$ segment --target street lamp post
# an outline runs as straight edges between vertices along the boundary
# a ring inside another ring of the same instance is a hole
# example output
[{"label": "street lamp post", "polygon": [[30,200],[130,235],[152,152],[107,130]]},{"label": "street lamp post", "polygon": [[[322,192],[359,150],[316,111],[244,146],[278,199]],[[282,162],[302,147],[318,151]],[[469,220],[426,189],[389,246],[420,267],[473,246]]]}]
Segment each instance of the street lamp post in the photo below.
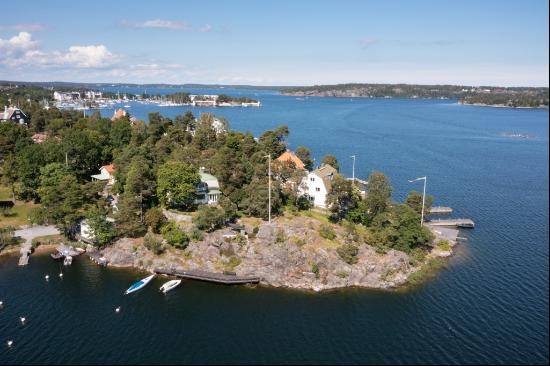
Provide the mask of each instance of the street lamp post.
[{"label": "street lamp post", "polygon": [[352,155],[351,158],[353,159],[352,172],[352,180],[354,184],[355,181],[355,163],[356,155]]},{"label": "street lamp post", "polygon": [[271,223],[271,155],[266,155],[267,158],[268,156],[268,222]]},{"label": "street lamp post", "polygon": [[423,225],[424,217],[425,199],[426,194],[426,190],[427,176],[423,176],[425,177],[420,177],[413,180],[409,180],[410,183],[417,182],[415,181],[423,180],[424,182],[423,189],[422,202],[421,221],[421,226]]}]

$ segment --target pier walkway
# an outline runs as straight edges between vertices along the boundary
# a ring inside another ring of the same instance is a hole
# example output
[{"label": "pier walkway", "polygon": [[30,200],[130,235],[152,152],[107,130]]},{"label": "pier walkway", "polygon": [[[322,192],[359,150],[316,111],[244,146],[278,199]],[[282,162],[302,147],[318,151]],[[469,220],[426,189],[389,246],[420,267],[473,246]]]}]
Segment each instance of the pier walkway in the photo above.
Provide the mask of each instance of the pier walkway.
[{"label": "pier walkway", "polygon": [[436,207],[431,207],[430,212],[430,214],[449,214],[453,212],[453,209],[450,207],[438,206],[434,206]]},{"label": "pier walkway", "polygon": [[459,218],[457,219],[439,219],[427,221],[426,223],[432,226],[451,226],[463,228],[474,228],[475,224],[472,219],[467,219]]},{"label": "pier walkway", "polygon": [[155,273],[169,275],[187,279],[199,280],[204,281],[225,284],[256,284],[260,282],[261,278],[257,277],[240,276],[209,272],[205,271],[197,270],[182,270],[160,269],[155,269]]},{"label": "pier walkway", "polygon": [[19,266],[27,265],[29,262],[29,257],[32,251],[32,240],[36,237],[60,234],[59,230],[52,226],[34,226],[14,231],[14,236],[19,237],[25,240],[21,245],[20,253],[21,255],[19,261]]}]

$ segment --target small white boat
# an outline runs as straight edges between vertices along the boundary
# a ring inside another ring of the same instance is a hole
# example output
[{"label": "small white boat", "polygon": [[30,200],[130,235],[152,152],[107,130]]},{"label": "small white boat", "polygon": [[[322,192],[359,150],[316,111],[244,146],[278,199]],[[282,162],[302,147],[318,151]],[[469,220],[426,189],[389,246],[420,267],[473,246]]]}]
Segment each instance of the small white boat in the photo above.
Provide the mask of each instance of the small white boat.
[{"label": "small white boat", "polygon": [[162,293],[168,293],[166,292],[170,291],[176,287],[181,283],[181,280],[171,280],[165,283],[160,287],[160,291],[164,292]]},{"label": "small white boat", "polygon": [[72,256],[68,255],[67,255],[64,260],[64,265],[67,266],[71,265],[72,263],[72,258],[73,260]]},{"label": "small white boat", "polygon": [[125,294],[129,294],[138,290],[139,290],[144,287],[153,279],[155,275],[153,274],[135,283],[129,288],[126,290]]}]

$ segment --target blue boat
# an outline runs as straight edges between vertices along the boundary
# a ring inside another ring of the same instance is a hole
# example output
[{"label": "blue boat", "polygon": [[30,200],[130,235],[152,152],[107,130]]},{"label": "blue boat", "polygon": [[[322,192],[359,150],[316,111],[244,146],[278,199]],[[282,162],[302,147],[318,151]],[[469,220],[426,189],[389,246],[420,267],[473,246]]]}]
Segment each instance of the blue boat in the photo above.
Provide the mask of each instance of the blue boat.
[{"label": "blue boat", "polygon": [[125,294],[129,294],[133,292],[137,291],[144,287],[154,278],[155,274],[153,274],[135,283],[129,288],[126,290]]}]

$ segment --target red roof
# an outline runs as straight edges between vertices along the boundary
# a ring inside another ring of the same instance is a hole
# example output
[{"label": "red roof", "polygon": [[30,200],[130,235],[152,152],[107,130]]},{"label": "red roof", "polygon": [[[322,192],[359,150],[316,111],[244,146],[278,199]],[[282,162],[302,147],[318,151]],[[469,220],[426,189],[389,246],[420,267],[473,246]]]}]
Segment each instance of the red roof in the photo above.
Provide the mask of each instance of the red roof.
[{"label": "red roof", "polygon": [[109,165],[102,166],[101,169],[106,169],[109,174],[113,174],[115,169],[114,170],[114,166],[113,164],[109,164]]},{"label": "red roof", "polygon": [[293,162],[298,169],[305,169],[305,165],[304,164],[293,152],[289,151],[285,151],[282,155],[277,158],[276,160],[283,162],[287,162],[288,163]]}]

